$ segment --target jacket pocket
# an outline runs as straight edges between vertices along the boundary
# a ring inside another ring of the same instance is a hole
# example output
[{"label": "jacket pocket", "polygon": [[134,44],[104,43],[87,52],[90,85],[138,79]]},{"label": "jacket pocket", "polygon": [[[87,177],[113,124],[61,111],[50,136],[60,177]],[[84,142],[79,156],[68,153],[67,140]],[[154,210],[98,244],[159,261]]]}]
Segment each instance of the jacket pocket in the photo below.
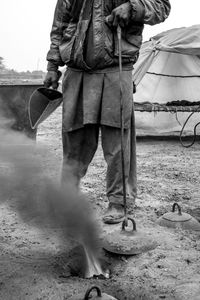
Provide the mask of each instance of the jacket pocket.
[{"label": "jacket pocket", "polygon": [[61,45],[59,46],[60,54],[61,57],[63,62],[66,64],[70,62],[72,60],[73,52],[73,48],[76,38],[77,23],[69,23],[68,27],[65,29],[63,33],[63,37]]},{"label": "jacket pocket", "polygon": [[[122,48],[122,57],[127,58],[133,58],[138,52],[141,46],[142,42],[142,36],[143,35],[139,34],[140,30],[134,26],[135,27],[130,28],[126,30],[122,29],[121,50]],[[114,33],[114,56],[119,56],[119,46],[118,42],[117,33]]]}]

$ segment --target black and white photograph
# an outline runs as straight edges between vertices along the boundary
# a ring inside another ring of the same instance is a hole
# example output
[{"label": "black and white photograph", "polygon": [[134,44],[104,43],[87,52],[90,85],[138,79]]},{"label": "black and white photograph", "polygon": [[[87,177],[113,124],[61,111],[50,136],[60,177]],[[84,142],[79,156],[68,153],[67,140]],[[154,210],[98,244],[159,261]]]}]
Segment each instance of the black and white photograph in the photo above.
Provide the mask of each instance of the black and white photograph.
[{"label": "black and white photograph", "polygon": [[200,300],[200,13],[200,6],[197,0],[58,0],[1,0],[0,5],[0,213],[0,300]]}]

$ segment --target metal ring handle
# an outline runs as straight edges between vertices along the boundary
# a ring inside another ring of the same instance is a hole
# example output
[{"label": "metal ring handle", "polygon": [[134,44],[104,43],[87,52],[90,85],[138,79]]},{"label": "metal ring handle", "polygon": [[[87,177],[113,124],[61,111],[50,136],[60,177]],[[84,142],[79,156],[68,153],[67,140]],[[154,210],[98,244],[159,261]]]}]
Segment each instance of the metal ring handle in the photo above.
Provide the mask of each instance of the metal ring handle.
[{"label": "metal ring handle", "polygon": [[127,221],[130,220],[132,223],[133,227],[132,231],[136,231],[136,224],[135,220],[129,217],[123,221],[122,226],[122,230],[126,231],[125,230],[125,229],[128,225]]},{"label": "metal ring handle", "polygon": [[84,299],[85,300],[89,300],[89,296],[93,289],[94,291],[94,288],[97,292],[97,295],[98,297],[102,297],[102,294],[100,288],[96,286],[92,286],[94,287],[89,288],[86,292]]},{"label": "metal ring handle", "polygon": [[181,215],[182,215],[181,208],[179,204],[178,203],[174,203],[172,207],[172,212],[175,212],[176,206],[178,209],[178,214]]}]

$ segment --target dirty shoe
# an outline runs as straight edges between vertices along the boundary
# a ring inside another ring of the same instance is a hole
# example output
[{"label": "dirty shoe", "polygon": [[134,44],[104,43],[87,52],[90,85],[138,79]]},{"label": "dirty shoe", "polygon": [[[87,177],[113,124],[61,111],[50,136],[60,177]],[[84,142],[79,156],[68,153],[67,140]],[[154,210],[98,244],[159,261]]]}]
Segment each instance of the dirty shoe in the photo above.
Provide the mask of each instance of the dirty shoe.
[{"label": "dirty shoe", "polygon": [[108,208],[106,212],[103,217],[103,222],[106,224],[116,224],[121,223],[124,219],[124,210],[123,205],[119,204],[109,204]]}]

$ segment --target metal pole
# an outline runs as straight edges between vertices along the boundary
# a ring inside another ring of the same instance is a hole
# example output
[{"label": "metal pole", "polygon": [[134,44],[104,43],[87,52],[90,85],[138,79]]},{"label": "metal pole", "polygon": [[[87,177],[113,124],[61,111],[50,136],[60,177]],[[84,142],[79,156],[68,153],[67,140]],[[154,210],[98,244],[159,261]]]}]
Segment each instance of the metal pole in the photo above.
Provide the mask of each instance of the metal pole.
[{"label": "metal pole", "polygon": [[125,216],[125,224],[129,223],[128,222],[127,215],[127,206],[126,189],[125,170],[124,150],[124,108],[122,96],[123,91],[122,86],[122,58],[121,39],[121,28],[118,24],[117,31],[118,42],[119,54],[119,76],[120,96],[120,115],[121,135],[121,159],[122,173],[123,193],[124,214]]}]

